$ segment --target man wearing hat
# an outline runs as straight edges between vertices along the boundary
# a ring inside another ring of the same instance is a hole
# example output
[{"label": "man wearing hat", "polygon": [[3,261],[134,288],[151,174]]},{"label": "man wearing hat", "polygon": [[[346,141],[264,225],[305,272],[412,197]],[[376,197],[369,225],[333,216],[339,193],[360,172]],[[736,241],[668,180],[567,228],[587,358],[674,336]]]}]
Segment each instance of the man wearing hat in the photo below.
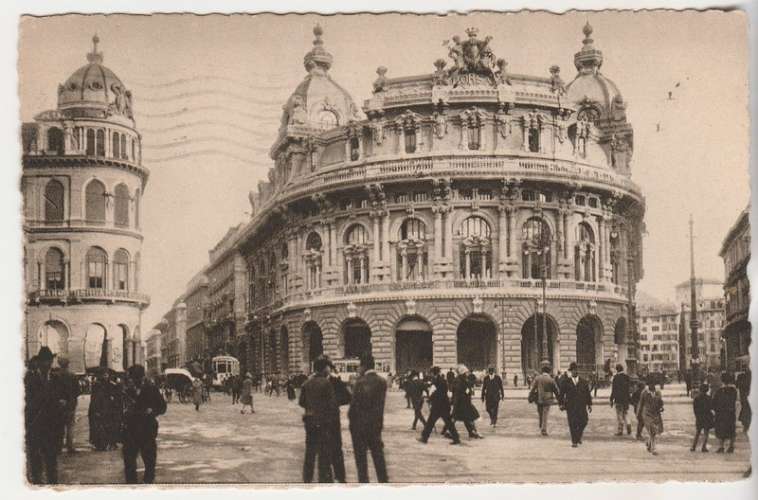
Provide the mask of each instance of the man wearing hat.
[{"label": "man wearing hat", "polygon": [[529,392],[535,394],[536,398],[534,401],[537,407],[540,431],[542,436],[548,436],[548,419],[551,405],[554,405],[559,393],[557,385],[554,378],[550,375],[551,367],[549,362],[543,362],[541,365],[541,373],[534,378]]},{"label": "man wearing hat", "polygon": [[503,379],[495,373],[494,367],[490,367],[488,373],[484,378],[482,385],[481,400],[485,402],[485,406],[490,418],[490,425],[495,427],[497,423],[500,401],[504,399]]},{"label": "man wearing hat", "polygon": [[569,367],[567,375],[562,378],[560,385],[560,409],[566,411],[567,417],[572,443],[572,447],[576,448],[582,441],[583,433],[588,421],[588,415],[592,410],[592,398],[587,381],[578,375],[578,367],[576,362],[572,362]]},{"label": "man wearing hat", "polygon": [[630,397],[631,393],[629,376],[624,373],[624,366],[620,363],[615,366],[617,372],[612,381],[612,389],[610,397],[610,401],[611,407],[615,407],[617,419],[617,431],[616,436],[622,436],[625,428],[628,434],[631,434],[631,425],[627,419],[628,410],[630,405]]},{"label": "man wearing hat", "polygon": [[125,400],[123,448],[123,456],[126,484],[137,484],[137,469],[136,465],[137,454],[141,455],[145,467],[143,481],[146,485],[154,482],[157,457],[157,445],[156,441],[159,425],[156,417],[165,413],[167,406],[165,400],[156,386],[149,382],[145,381],[145,370],[142,365],[136,364],[127,369],[127,386],[125,392]]},{"label": "man wearing hat", "polygon": [[387,383],[374,369],[375,364],[374,359],[369,353],[361,357],[360,375],[355,382],[352,400],[348,412],[349,424],[359,482],[364,483],[369,483],[368,470],[367,451],[370,451],[375,468],[377,482],[388,483],[388,477],[383,448],[382,435],[384,409],[387,387]]},{"label": "man wearing hat", "polygon": [[298,404],[305,409],[303,417],[305,432],[305,453],[303,469],[303,483],[309,483],[313,481],[314,467],[318,459],[318,481],[322,483],[333,483],[331,448],[333,438],[329,433],[335,426],[335,420],[339,421],[339,409],[332,384],[329,380],[331,362],[324,356],[319,356],[314,361],[313,366],[314,372],[302,386]]},{"label": "man wearing hat", "polygon": [[422,443],[427,443],[433,429],[438,419],[442,419],[449,433],[452,440],[452,444],[459,445],[460,441],[459,435],[450,416],[451,405],[448,395],[448,387],[446,379],[441,373],[440,368],[436,366],[431,368],[433,393],[432,391],[429,398],[431,406],[430,414],[427,420],[421,435],[417,440]]},{"label": "man wearing hat", "polygon": [[426,421],[422,413],[424,397],[424,391],[428,394],[428,390],[425,385],[419,379],[419,373],[415,370],[410,371],[409,380],[405,381],[406,391],[411,401],[414,412],[414,417],[412,425],[412,430],[416,430],[417,423],[420,421],[422,426],[426,426]]},{"label": "man wearing hat", "polygon": [[66,397],[67,403],[65,409],[62,433],[59,442],[59,453],[63,446],[65,433],[65,445],[68,453],[74,453],[75,451],[73,440],[74,438],[74,432],[75,416],[80,388],[77,378],[69,370],[69,362],[68,358],[62,356],[58,356],[58,362],[59,370],[55,373],[60,379]]},{"label": "man wearing hat", "polygon": [[48,484],[58,484],[57,461],[58,446],[62,430],[65,410],[68,401],[59,377],[51,372],[54,355],[47,346],[42,346],[30,366],[30,370],[26,373],[24,381],[25,389],[25,421],[26,445],[30,477],[32,484],[43,484],[42,473],[44,467]]}]

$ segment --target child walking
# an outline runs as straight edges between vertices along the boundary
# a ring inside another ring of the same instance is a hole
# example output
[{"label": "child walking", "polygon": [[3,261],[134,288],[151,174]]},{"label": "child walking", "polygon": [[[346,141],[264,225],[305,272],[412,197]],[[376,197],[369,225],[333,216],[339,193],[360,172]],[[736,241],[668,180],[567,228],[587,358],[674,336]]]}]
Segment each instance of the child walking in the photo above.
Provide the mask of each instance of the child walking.
[{"label": "child walking", "polygon": [[691,447],[692,452],[696,451],[701,431],[704,436],[701,451],[708,452],[707,443],[710,429],[714,426],[713,406],[711,397],[708,393],[709,386],[705,383],[700,386],[700,391],[693,401],[693,410],[695,415],[696,429],[694,440]]}]

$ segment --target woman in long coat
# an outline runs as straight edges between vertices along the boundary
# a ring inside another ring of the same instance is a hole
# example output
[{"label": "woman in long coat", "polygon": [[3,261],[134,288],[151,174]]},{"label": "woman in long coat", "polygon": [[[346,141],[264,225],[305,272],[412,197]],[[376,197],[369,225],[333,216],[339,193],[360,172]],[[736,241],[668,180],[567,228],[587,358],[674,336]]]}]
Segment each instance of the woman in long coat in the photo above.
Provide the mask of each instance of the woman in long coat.
[{"label": "woman in long coat", "polygon": [[475,426],[475,422],[480,416],[477,410],[472,403],[472,397],[474,390],[468,375],[468,369],[463,365],[459,365],[458,370],[458,375],[455,380],[453,391],[452,414],[452,419],[463,422],[469,434],[469,438],[480,439],[484,438],[478,432]]},{"label": "woman in long coat", "polygon": [[736,403],[738,395],[737,390],[734,384],[734,376],[730,373],[726,372],[720,377],[723,384],[713,395],[713,407],[715,415],[714,424],[714,428],[716,436],[720,441],[720,446],[716,453],[723,453],[725,442],[729,440],[729,446],[726,453],[734,453],[734,443],[736,431]]},{"label": "woman in long coat", "polygon": [[241,414],[244,414],[246,406],[250,406],[251,414],[255,413],[253,405],[253,383],[252,376],[249,372],[245,374],[245,378],[242,384],[240,399],[242,405]]},{"label": "woman in long coat", "polygon": [[655,383],[651,378],[648,383],[648,390],[642,393],[638,409],[638,419],[642,419],[645,429],[648,431],[649,437],[647,444],[647,450],[654,455],[658,455],[655,447],[656,443],[656,437],[663,432],[663,423],[661,414],[663,411],[663,402],[661,392],[656,389]]}]

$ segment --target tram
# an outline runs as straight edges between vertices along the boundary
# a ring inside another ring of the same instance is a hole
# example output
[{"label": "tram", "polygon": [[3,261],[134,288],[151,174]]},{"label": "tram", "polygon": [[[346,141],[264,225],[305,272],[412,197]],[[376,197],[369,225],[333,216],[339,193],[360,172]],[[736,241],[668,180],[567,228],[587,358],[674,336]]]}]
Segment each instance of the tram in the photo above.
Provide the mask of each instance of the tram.
[{"label": "tram", "polygon": [[213,384],[214,388],[222,389],[227,378],[234,376],[238,376],[240,373],[240,365],[238,360],[232,356],[224,355],[212,357],[211,365],[213,376]]}]

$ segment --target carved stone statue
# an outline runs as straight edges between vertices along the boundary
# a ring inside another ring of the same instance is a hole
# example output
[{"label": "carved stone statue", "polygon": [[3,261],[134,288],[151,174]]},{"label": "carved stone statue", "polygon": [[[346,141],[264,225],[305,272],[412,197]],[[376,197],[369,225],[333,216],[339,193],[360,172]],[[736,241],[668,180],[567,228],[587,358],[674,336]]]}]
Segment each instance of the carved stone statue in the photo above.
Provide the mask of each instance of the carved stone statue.
[{"label": "carved stone statue", "polygon": [[386,74],[388,70],[383,66],[379,66],[376,71],[378,78],[374,81],[373,86],[373,92],[376,93],[384,91],[386,86],[387,81]]},{"label": "carved stone statue", "polygon": [[497,60],[496,65],[498,69],[496,73],[496,81],[500,84],[504,84],[511,85],[511,82],[509,78],[507,69],[508,65],[507,61],[501,58]]},{"label": "carved stone statue", "polygon": [[298,125],[307,123],[307,112],[306,112],[302,97],[298,95],[294,95],[292,99],[288,115],[289,116],[288,125]]},{"label": "carved stone statue", "polygon": [[439,85],[444,86],[449,85],[448,71],[445,71],[446,62],[442,59],[438,59],[433,63],[436,69],[433,75],[433,81],[434,85]]},{"label": "carved stone statue", "polygon": [[495,119],[497,127],[497,131],[503,139],[507,138],[511,130],[511,124],[506,113],[504,109],[500,108],[495,115]]},{"label": "carved stone statue", "polygon": [[372,136],[376,145],[381,145],[385,137],[384,131],[384,127],[382,123],[378,121],[373,121],[370,125]]},{"label": "carved stone statue", "polygon": [[565,95],[566,91],[564,82],[560,76],[560,68],[557,64],[550,67],[551,81],[551,91],[559,95],[560,96]]}]

